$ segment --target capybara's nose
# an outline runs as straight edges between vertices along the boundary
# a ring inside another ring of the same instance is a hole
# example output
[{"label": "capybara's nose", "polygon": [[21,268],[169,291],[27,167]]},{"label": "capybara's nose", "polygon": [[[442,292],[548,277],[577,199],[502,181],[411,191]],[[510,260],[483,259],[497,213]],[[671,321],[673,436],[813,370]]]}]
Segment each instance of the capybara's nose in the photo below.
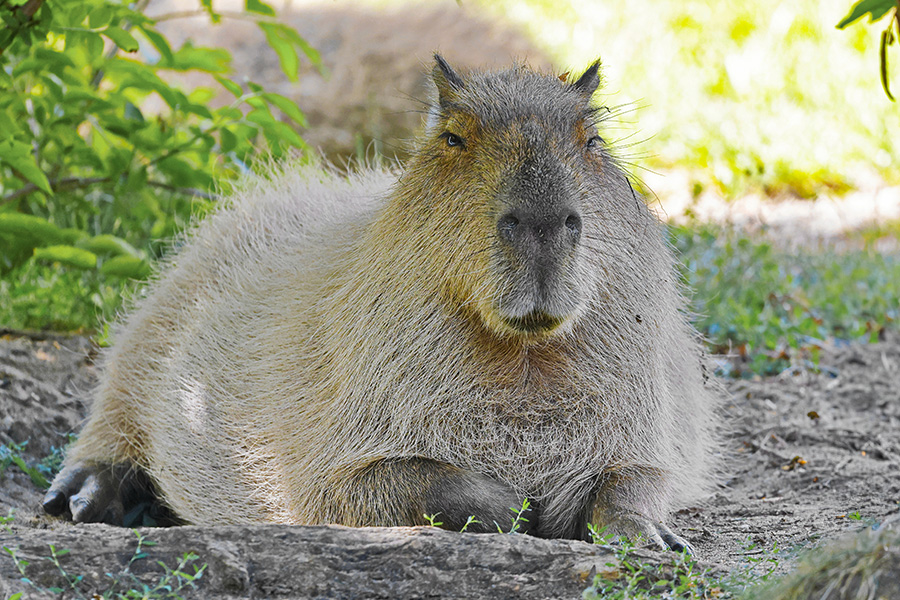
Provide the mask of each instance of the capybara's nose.
[{"label": "capybara's nose", "polygon": [[525,251],[531,248],[538,248],[549,245],[556,247],[574,247],[580,239],[582,228],[582,220],[577,211],[570,209],[565,209],[560,211],[536,213],[519,210],[511,211],[498,218],[497,227],[500,238],[516,250]]}]

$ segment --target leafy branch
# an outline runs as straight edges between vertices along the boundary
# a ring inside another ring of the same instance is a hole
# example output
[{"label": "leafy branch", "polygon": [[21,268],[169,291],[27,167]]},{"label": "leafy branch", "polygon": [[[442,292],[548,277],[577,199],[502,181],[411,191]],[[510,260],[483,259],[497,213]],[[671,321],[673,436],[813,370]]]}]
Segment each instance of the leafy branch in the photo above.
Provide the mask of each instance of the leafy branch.
[{"label": "leafy branch", "polygon": [[[889,82],[887,53],[888,47],[900,39],[900,0],[861,0],[852,7],[850,12],[836,27],[842,29],[862,18],[868,13],[870,17],[869,22],[875,22],[889,14],[887,27],[882,31],[879,51],[880,65],[880,79],[884,92],[891,101],[896,101],[889,88]],[[897,34],[893,33],[896,27]]]},{"label": "leafy branch", "polygon": [[[227,50],[184,45],[175,49],[156,28],[156,21],[142,12],[148,0],[0,0],[0,88],[11,92],[0,96],[0,263],[0,276],[41,263],[56,269],[82,269],[95,289],[106,275],[140,277],[149,272],[149,259],[160,251],[154,240],[169,237],[217,197],[218,189],[228,190],[233,179],[270,155],[277,157],[307,148],[297,130],[307,125],[302,111],[289,99],[248,81],[242,85],[226,79],[233,59]],[[245,0],[245,12],[231,11],[224,16],[255,20],[271,43],[288,77],[296,80],[301,58],[318,65],[318,55],[293,29],[274,20],[275,10],[261,0]],[[222,88],[185,91],[165,79],[170,71],[199,72],[213,76]],[[214,95],[234,95],[234,102],[217,108],[209,104]],[[221,18],[209,0],[202,0],[203,9],[216,22]],[[147,108],[150,96],[163,100],[163,107]]]}]

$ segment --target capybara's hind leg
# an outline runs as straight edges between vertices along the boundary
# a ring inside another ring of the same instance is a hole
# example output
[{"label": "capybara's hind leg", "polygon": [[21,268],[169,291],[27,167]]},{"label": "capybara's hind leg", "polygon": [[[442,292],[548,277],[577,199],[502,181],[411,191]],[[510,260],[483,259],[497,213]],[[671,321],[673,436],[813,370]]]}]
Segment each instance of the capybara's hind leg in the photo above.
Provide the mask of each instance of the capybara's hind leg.
[{"label": "capybara's hind leg", "polygon": [[[443,529],[459,531],[464,527],[471,532],[496,532],[498,525],[505,531],[509,529],[516,516],[514,510],[521,508],[524,499],[508,485],[491,477],[430,459],[414,457],[399,459],[386,459],[374,462],[356,474],[347,490],[351,492],[353,500],[345,508],[355,525],[423,525],[427,523],[424,515],[435,515],[434,522],[440,522]],[[519,532],[525,532],[538,526],[536,510],[530,510],[519,522]],[[469,517],[474,517],[478,522],[469,523]]]},{"label": "capybara's hind leg", "polygon": [[127,462],[114,464],[82,461],[77,461],[68,465],[57,475],[43,500],[43,509],[51,515],[61,515],[69,511],[74,522],[101,522],[114,525],[122,525],[126,508],[148,494],[149,486],[146,475],[132,464]]}]

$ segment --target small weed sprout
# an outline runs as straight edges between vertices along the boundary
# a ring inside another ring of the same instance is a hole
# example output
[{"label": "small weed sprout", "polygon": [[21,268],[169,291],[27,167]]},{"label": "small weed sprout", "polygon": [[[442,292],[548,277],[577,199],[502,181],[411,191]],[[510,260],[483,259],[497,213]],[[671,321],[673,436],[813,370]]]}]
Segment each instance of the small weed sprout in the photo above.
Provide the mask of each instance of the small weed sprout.
[{"label": "small weed sprout", "polygon": [[[55,566],[68,585],[68,589],[58,587],[44,588],[27,577],[26,570],[30,563],[17,555],[17,548],[1,547],[13,560],[22,577],[21,581],[41,593],[63,594],[71,592],[72,597],[84,600],[88,598],[105,600],[127,598],[156,599],[177,599],[182,597],[181,593],[188,587],[193,588],[197,580],[201,578],[208,565],[197,566],[193,564],[193,572],[188,572],[186,568],[200,557],[192,552],[185,552],[174,569],[161,561],[157,563],[165,572],[153,586],[142,583],[130,570],[136,561],[147,558],[148,554],[144,551],[144,547],[156,545],[153,541],[146,540],[138,531],[134,530],[137,540],[137,546],[128,563],[122,571],[114,575],[110,573],[105,574],[112,580],[109,587],[102,592],[92,591],[89,597],[81,591],[83,575],[74,576],[68,573],[60,562],[60,558],[68,554],[69,550],[57,550],[54,545],[49,545],[51,556],[44,558]],[[132,587],[119,593],[115,590],[125,581]],[[23,597],[23,592],[12,595],[9,600]]]},{"label": "small weed sprout", "polygon": [[435,513],[431,515],[426,514],[422,514],[426,521],[428,521],[429,526],[434,527],[439,527],[443,525],[443,522],[438,521],[434,520],[441,514],[439,513]]},{"label": "small weed sprout", "polygon": [[511,518],[511,525],[509,531],[504,531],[498,523],[494,522],[495,525],[499,533],[519,533],[525,523],[526,525],[529,521],[524,515],[531,510],[530,500],[524,499],[521,507],[509,507],[515,516]]},{"label": "small weed sprout", "polygon": [[461,532],[465,532],[467,529],[469,525],[475,524],[479,524],[482,522],[478,520],[473,516],[471,514],[467,519],[466,523],[464,525],[460,531]]},{"label": "small weed sprout", "polygon": [[1,527],[8,532],[11,533],[11,527],[8,525],[14,521],[15,509],[10,508],[6,516],[0,516],[0,527]]}]

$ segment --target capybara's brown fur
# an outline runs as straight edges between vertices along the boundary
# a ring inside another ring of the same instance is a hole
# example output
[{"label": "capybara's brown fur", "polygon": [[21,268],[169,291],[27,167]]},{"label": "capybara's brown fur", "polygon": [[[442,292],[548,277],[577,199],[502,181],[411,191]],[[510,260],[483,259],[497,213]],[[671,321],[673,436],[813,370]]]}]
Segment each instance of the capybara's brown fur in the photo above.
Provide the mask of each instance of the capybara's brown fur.
[{"label": "capybara's brown fur", "polygon": [[605,112],[590,104],[599,80],[596,64],[573,83],[518,67],[499,72],[458,74],[438,56],[433,74],[437,90],[426,133],[400,177],[373,169],[347,177],[303,167],[251,185],[198,227],[117,332],[88,421],[44,503],[50,513],[70,510],[75,520],[117,520],[127,470],[147,473],[164,502],[185,522],[200,524],[270,522],[302,524],[424,525],[426,512],[453,529],[476,517],[469,530],[489,531],[510,525],[510,507],[532,500],[526,530],[540,536],[586,538],[589,523],[679,549],[688,545],[663,524],[670,509],[708,490],[715,449],[715,389],[704,381],[701,346],[685,317],[672,256],[659,223],[616,164],[596,129]]}]

